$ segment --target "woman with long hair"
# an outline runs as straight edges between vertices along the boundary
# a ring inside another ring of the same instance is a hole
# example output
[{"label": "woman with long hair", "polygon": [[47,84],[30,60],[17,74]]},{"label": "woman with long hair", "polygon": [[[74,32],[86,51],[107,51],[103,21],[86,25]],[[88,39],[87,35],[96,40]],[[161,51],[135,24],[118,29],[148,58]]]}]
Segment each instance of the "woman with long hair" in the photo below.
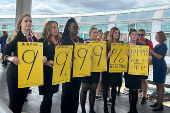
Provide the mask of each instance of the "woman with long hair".
[{"label": "woman with long hair", "polygon": [[[79,102],[79,91],[81,83],[81,77],[77,77],[73,78],[73,67],[71,70],[71,75],[70,82],[66,83],[63,83],[62,87],[61,104],[61,113],[77,113]],[[63,45],[75,45],[75,42],[80,43],[84,43],[83,39],[77,36],[79,28],[79,27],[75,19],[74,18],[70,18],[67,22],[64,30],[63,35],[60,42],[62,46]],[[74,59],[74,55],[73,58],[71,59]]]},{"label": "woman with long hair", "polygon": [[[20,42],[37,42],[37,38],[31,33],[32,21],[31,16],[28,14],[23,14],[21,15],[20,15],[17,22],[16,27],[13,34],[17,34],[12,38],[11,38],[9,43],[7,44],[6,45],[3,55],[3,60],[6,61],[11,62],[9,66],[6,75],[7,73],[7,83],[9,95],[9,101],[10,99],[9,106],[9,107],[13,113],[21,113],[24,102],[28,93],[29,88],[18,88],[18,68],[19,60],[17,56],[18,56],[18,50],[17,43]],[[43,62],[46,62],[46,58],[44,55],[43,60]],[[12,51],[14,56],[11,56]]]},{"label": "woman with long hair", "polygon": [[[82,78],[82,87],[80,96],[80,100],[82,109],[82,113],[86,113],[85,106],[86,101],[86,97],[88,89],[90,90],[89,95],[89,99],[90,109],[89,113],[97,113],[94,110],[95,99],[96,91],[99,81],[100,76],[100,72],[91,72],[91,76],[85,77]],[[97,41],[97,39],[98,33],[97,28],[90,28],[89,31],[89,38],[90,38],[89,42],[92,41]]]},{"label": "woman with long hair", "polygon": [[110,30],[108,38],[109,38],[108,41],[108,45],[107,52],[108,50],[107,63],[107,71],[102,73],[102,78],[103,92],[104,108],[104,113],[109,113],[107,105],[107,99],[109,86],[113,87],[112,88],[111,93],[112,100],[111,101],[112,106],[111,104],[111,113],[115,113],[116,111],[115,112],[116,91],[116,87],[121,83],[122,79],[122,73],[109,73],[109,65],[111,53],[111,44],[114,43],[121,43],[123,42],[119,41],[120,37],[120,30],[116,27],[112,27],[114,28],[110,28],[112,29]]},{"label": "woman with long hair", "polygon": [[57,93],[58,91],[58,86],[60,85],[52,85],[53,67],[54,63],[55,47],[58,46],[59,46],[60,37],[59,36],[58,27],[58,23],[55,21],[48,21],[45,25],[42,32],[42,37],[37,41],[43,43],[43,55],[47,57],[47,61],[48,62],[44,63],[44,84],[43,86],[39,86],[39,94],[42,95],[43,95],[43,100],[40,106],[40,113],[51,113],[52,100],[53,94]]},{"label": "woman with long hair", "polygon": [[153,83],[154,81],[156,83],[157,99],[156,103],[152,104],[154,105],[149,105],[152,107],[156,107],[152,110],[155,111],[163,110],[164,106],[163,108],[163,104],[162,101],[163,103],[164,91],[164,86],[166,75],[167,70],[167,66],[164,58],[165,58],[166,53],[168,48],[167,47],[166,43],[165,42],[167,39],[165,33],[163,31],[159,31],[158,33],[157,31],[155,38],[157,42],[158,42],[160,43],[156,45],[153,50],[150,47],[150,53],[151,53],[153,57],[152,61],[153,65]]}]

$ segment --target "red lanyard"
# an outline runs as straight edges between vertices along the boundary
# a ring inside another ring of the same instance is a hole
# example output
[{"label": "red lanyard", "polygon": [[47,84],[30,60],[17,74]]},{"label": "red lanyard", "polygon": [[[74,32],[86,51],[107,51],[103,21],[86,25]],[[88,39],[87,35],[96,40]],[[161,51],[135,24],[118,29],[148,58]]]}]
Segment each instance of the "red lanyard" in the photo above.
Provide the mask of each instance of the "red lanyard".
[{"label": "red lanyard", "polygon": [[58,45],[59,47],[59,41],[56,39],[57,44],[55,44],[50,38],[51,43],[52,41],[54,45],[57,46]]},{"label": "red lanyard", "polygon": [[[75,43],[71,37],[70,37],[73,43],[75,44]],[[79,39],[77,37],[77,41],[79,44]]]},{"label": "red lanyard", "polygon": [[29,32],[29,37],[27,38],[26,36],[27,41],[30,42],[28,38],[30,37],[33,43],[34,41],[31,34]]},{"label": "red lanyard", "polygon": [[[132,44],[129,40],[129,44],[132,45]],[[135,44],[136,46],[136,41]]]}]

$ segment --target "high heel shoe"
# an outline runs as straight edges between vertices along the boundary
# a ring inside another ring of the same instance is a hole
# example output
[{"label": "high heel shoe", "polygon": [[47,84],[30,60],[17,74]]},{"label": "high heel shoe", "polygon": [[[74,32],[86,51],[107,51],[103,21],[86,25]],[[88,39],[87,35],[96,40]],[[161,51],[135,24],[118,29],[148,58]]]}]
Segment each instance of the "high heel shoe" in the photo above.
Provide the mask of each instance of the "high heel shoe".
[{"label": "high heel shoe", "polygon": [[149,106],[151,107],[155,107],[159,104],[153,104],[151,105]]},{"label": "high heel shoe", "polygon": [[151,109],[154,111],[159,111],[164,109],[164,106],[162,105],[163,106],[158,109],[157,108]]}]

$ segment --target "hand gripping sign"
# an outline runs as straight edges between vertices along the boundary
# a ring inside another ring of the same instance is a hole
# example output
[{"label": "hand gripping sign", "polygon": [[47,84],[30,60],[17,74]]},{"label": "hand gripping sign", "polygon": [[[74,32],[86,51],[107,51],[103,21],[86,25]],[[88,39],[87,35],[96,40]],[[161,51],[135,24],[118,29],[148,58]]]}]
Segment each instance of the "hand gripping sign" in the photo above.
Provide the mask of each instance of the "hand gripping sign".
[{"label": "hand gripping sign", "polygon": [[43,85],[43,44],[38,42],[18,42],[18,57],[19,61],[18,68],[18,88],[22,88],[35,86],[39,86]]},{"label": "hand gripping sign", "polygon": [[128,74],[137,75],[144,75],[148,76],[148,62],[149,52],[149,48],[148,46],[140,45],[130,45],[129,56],[129,69]]},{"label": "hand gripping sign", "polygon": [[64,46],[60,45],[62,46],[56,46],[54,60],[55,65],[53,67],[53,78],[52,85],[60,84],[63,83],[70,82],[71,65],[72,53],[73,49],[73,45]]},{"label": "hand gripping sign", "polygon": [[109,69],[109,71],[110,73],[115,72],[127,72],[128,57],[127,56],[128,51],[129,47],[129,44],[121,43],[112,43],[111,46],[111,52],[112,54],[110,58]]},{"label": "hand gripping sign", "polygon": [[91,68],[91,72],[98,72],[107,71],[107,67],[106,52],[106,41],[91,41],[91,43],[90,43],[92,46],[92,59]]},{"label": "hand gripping sign", "polygon": [[74,54],[75,60],[74,58],[73,69],[73,77],[81,77],[90,76],[91,72],[91,53],[92,55],[91,49],[92,51],[90,43],[75,43]]}]

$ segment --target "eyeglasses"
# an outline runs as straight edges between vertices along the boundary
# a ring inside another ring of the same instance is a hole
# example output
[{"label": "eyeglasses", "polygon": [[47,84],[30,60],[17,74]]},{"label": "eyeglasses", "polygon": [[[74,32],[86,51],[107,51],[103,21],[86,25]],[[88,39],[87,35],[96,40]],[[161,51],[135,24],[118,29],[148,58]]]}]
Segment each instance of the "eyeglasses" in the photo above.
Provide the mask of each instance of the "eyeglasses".
[{"label": "eyeglasses", "polygon": [[144,34],[138,34],[138,36],[144,36]]}]

